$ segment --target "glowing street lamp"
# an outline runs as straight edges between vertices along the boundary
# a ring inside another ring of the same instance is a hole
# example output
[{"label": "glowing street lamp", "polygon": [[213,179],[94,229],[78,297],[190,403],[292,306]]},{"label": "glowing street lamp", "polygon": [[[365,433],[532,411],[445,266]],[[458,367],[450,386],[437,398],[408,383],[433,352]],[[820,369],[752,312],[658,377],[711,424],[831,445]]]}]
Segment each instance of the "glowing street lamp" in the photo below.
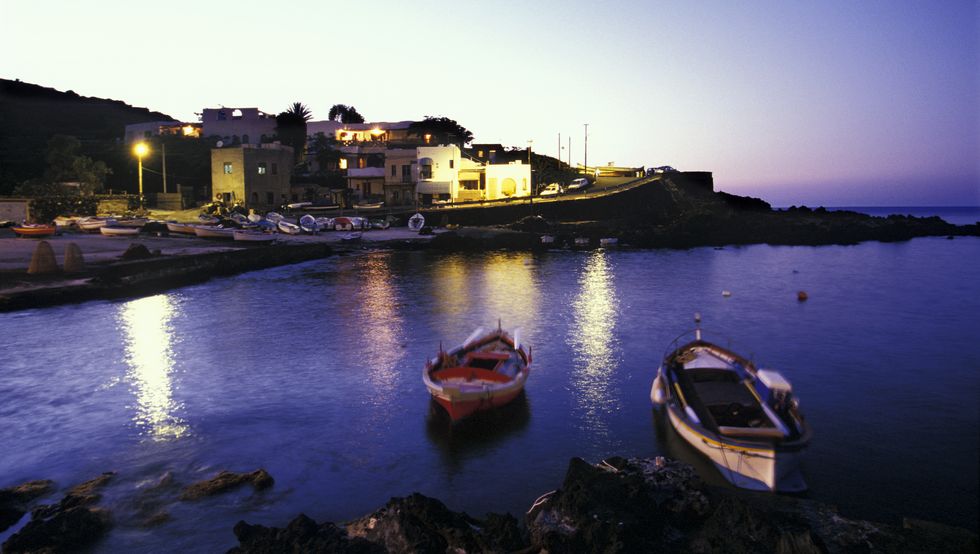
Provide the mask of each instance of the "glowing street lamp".
[{"label": "glowing street lamp", "polygon": [[147,144],[143,142],[139,142],[134,146],[133,151],[138,159],[138,171],[139,193],[139,198],[140,210],[142,213],[144,204],[143,193],[142,161],[143,158],[149,151]]}]

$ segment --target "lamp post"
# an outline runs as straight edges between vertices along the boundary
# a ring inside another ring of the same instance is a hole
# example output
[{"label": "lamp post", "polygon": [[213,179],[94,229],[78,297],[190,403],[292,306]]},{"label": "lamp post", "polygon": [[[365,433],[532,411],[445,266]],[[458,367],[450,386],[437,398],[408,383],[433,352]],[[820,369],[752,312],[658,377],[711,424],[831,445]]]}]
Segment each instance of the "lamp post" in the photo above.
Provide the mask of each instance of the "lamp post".
[{"label": "lamp post", "polygon": [[139,142],[134,146],[133,151],[138,159],[138,173],[139,195],[139,200],[140,212],[142,212],[144,208],[143,187],[142,164],[142,160],[149,150],[145,142]]}]

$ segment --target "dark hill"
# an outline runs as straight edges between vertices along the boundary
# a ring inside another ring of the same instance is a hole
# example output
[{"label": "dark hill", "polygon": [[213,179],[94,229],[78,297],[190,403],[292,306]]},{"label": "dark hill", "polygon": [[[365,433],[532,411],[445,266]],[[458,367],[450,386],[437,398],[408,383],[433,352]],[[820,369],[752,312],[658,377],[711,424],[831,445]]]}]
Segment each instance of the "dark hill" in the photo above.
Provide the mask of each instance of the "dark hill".
[{"label": "dark hill", "polygon": [[131,106],[121,101],[81,96],[70,90],[65,92],[16,80],[0,79],[0,194],[9,194],[16,185],[27,179],[38,177],[43,173],[45,144],[53,136],[59,134],[75,136],[82,141],[84,154],[112,165],[112,157],[118,157],[117,140],[122,139],[126,124],[175,119],[165,114]]}]

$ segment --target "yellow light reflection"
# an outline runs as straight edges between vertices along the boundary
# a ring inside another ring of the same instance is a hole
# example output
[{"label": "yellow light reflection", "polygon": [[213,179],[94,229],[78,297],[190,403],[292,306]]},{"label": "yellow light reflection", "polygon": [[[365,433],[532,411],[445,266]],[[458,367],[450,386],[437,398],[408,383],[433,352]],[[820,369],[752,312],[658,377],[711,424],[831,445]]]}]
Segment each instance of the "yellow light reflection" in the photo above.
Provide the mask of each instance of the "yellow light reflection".
[{"label": "yellow light reflection", "polygon": [[358,303],[360,312],[370,315],[363,321],[364,331],[361,335],[364,341],[361,347],[368,376],[374,386],[374,401],[380,403],[388,403],[398,377],[397,371],[403,352],[403,319],[398,310],[398,296],[393,284],[395,277],[391,272],[388,255],[372,255],[366,259],[363,267],[359,268],[358,273],[361,282],[357,289]]},{"label": "yellow light reflection", "polygon": [[618,313],[618,304],[612,279],[612,273],[604,251],[596,250],[589,257],[580,279],[581,289],[573,305],[575,319],[573,323],[570,344],[574,351],[575,369],[572,380],[580,410],[584,413],[586,422],[591,430],[601,432],[607,430],[602,418],[603,414],[610,413],[619,409],[618,400],[610,393],[610,373],[614,371],[617,365],[614,330]]},{"label": "yellow light reflection", "polygon": [[133,420],[138,426],[144,428],[150,437],[156,440],[176,439],[188,433],[188,427],[175,413],[181,407],[174,401],[171,375],[173,371],[172,334],[170,323],[174,313],[173,306],[167,295],[159,295],[128,302],[122,305],[119,317],[125,334],[127,358],[129,369],[128,377],[135,386],[136,398],[136,412]]},{"label": "yellow light reflection", "polygon": [[[528,315],[537,313],[538,290],[533,271],[534,261],[531,256],[521,253],[503,253],[499,252],[490,254],[483,268],[483,294],[489,315],[501,319],[505,328],[511,329],[526,322],[530,323]],[[530,332],[532,330],[525,327],[524,331]],[[496,323],[495,319],[485,323]]]},{"label": "yellow light reflection", "polygon": [[470,310],[469,302],[471,294],[471,284],[469,284],[465,261],[462,255],[457,254],[440,257],[432,274],[433,283],[432,290],[436,301],[434,305],[442,314],[452,316],[462,314]]}]

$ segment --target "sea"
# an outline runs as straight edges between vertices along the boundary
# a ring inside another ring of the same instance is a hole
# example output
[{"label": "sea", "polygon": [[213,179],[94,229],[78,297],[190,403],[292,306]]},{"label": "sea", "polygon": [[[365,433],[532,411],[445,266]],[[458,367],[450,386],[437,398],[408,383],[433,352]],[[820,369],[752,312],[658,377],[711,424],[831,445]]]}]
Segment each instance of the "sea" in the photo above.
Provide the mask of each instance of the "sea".
[{"label": "sea", "polygon": [[980,222],[980,206],[926,207],[888,207],[876,206],[872,207],[862,206],[855,207],[831,207],[827,210],[837,211],[844,210],[853,211],[879,217],[886,217],[890,215],[909,215],[917,217],[930,217],[937,216],[954,225],[970,225]]},{"label": "sea", "polygon": [[[539,495],[559,487],[571,457],[597,462],[610,456],[672,456],[693,464],[707,483],[725,486],[719,473],[676,435],[650,400],[651,383],[670,341],[694,327],[694,313],[701,313],[705,336],[787,376],[815,433],[802,461],[808,498],[836,505],[844,516],[900,524],[903,516],[977,529],[980,368],[980,237],[934,238],[843,246],[752,246],[674,250],[617,250],[471,253],[367,251],[217,279],[148,297],[86,303],[0,314],[0,488],[35,479],[52,479],[63,490],[106,472],[116,472],[100,503],[113,512],[114,528],[95,548],[100,552],[223,551],[237,544],[231,529],[239,520],[281,527],[301,512],[319,521],[343,522],[370,513],[393,497],[420,492],[477,517],[489,511],[522,515]],[[501,410],[453,424],[428,395],[421,378],[425,359],[464,340],[477,326],[519,329],[534,355],[525,394]],[[199,501],[178,501],[180,488],[224,470],[248,471],[267,468],[276,484],[262,493],[247,487]]]}]

